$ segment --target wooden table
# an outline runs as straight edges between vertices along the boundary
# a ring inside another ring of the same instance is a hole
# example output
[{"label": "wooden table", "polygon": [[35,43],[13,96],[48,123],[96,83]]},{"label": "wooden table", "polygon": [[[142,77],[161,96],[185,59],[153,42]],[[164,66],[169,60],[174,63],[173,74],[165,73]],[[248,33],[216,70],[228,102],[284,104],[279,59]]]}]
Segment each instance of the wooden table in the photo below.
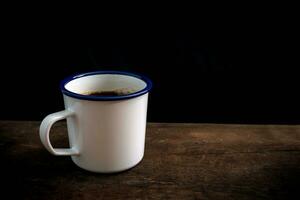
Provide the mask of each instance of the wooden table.
[{"label": "wooden table", "polygon": [[[74,165],[69,157],[56,157],[47,152],[41,144],[38,134],[39,122],[20,121],[0,121],[1,195],[9,195],[10,199],[17,197],[21,199],[159,199],[240,199],[290,199],[300,197],[300,126],[274,125],[233,125],[211,124],[170,124],[148,123],[145,156],[139,165],[130,170],[115,174],[98,174],[85,171]],[[52,129],[51,140],[57,147],[67,147],[67,142],[66,128],[64,123],[59,123]]]}]

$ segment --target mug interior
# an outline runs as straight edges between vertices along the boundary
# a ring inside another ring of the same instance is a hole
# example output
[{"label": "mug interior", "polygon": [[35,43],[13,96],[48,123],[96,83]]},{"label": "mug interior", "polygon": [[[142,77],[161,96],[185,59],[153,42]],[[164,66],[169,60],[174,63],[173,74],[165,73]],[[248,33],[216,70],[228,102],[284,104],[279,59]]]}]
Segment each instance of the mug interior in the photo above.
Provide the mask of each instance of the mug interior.
[{"label": "mug interior", "polygon": [[[60,83],[60,87],[63,94],[68,96],[74,98],[85,100],[98,101],[104,101],[123,100],[140,96],[145,94],[149,92],[152,88],[152,81],[145,76],[138,74],[128,72],[120,71],[95,71],[93,72],[83,73],[68,77]],[[108,96],[99,95],[99,96],[92,93],[102,93],[102,95],[105,91]],[[119,95],[115,95],[116,92]],[[114,94],[110,93],[113,92]]]},{"label": "mug interior", "polygon": [[92,92],[111,91],[118,91],[125,94],[132,94],[138,92],[142,90],[147,86],[146,82],[136,77],[122,74],[96,74],[92,75],[89,75],[80,77],[70,81],[64,85],[64,88],[69,91],[80,95],[86,95]]}]

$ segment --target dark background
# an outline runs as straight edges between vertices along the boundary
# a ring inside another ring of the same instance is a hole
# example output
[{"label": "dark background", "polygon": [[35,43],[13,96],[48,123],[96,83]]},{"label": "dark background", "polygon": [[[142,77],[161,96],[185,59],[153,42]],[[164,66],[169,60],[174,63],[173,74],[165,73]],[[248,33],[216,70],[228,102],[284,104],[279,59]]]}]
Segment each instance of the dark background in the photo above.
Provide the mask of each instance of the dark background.
[{"label": "dark background", "polygon": [[[294,42],[289,35],[289,25],[278,26],[278,21],[266,21],[259,24],[248,20],[231,24],[219,18],[213,21],[199,20],[190,26],[166,21],[156,25],[149,23],[137,24],[133,26],[110,23],[109,27],[98,22],[95,26],[88,25],[84,28],[76,24],[65,21],[58,24],[47,21],[33,23],[29,20],[24,20],[16,25],[10,25],[9,31],[4,39],[5,43],[2,53],[1,106],[0,118],[6,120],[42,120],[46,115],[63,109],[63,99],[58,87],[60,80],[71,74],[104,69],[109,70],[124,70],[145,74],[153,80],[154,87],[150,95],[149,104],[148,121],[155,122],[205,122],[228,123],[279,123],[294,124],[300,122],[299,97],[299,83],[296,69],[299,65],[297,51],[293,48]],[[280,30],[284,30],[285,34],[281,34]]]}]

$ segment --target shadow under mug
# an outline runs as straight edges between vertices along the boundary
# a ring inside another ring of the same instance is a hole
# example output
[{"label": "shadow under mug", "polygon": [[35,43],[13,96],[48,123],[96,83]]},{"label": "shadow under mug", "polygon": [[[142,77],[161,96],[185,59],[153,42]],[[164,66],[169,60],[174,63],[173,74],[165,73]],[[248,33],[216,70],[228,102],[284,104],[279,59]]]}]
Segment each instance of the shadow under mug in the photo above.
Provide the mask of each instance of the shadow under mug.
[{"label": "shadow under mug", "polygon": [[[61,83],[60,87],[64,97],[65,110],[48,115],[42,122],[40,126],[40,139],[47,150],[54,155],[63,156],[71,156],[74,163],[80,167],[89,171],[105,173],[119,172],[130,168],[136,165],[142,160],[144,153],[148,94],[152,86],[151,80],[144,76],[127,72],[115,71],[98,71],[80,74],[66,78]],[[66,118],[70,148],[53,148],[50,142],[49,133],[52,125],[56,122]],[[126,92],[125,94],[116,96],[99,96],[85,95],[91,91],[112,91],[115,90],[122,90]]]}]

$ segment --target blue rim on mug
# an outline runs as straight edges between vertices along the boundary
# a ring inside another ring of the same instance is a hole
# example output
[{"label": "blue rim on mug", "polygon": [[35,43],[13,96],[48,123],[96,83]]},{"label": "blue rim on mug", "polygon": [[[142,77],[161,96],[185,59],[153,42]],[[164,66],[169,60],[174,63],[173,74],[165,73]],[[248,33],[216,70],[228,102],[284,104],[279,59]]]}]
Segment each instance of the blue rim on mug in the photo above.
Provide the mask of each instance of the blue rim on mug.
[{"label": "blue rim on mug", "polygon": [[[73,75],[68,77],[61,81],[60,86],[62,93],[68,96],[79,99],[97,101],[102,101],[121,100],[128,99],[140,96],[147,93],[151,90],[152,86],[152,81],[147,77],[146,76],[135,73],[128,72],[122,71],[108,71],[104,70],[102,71],[98,71],[83,73]],[[70,91],[65,88],[65,85],[71,81],[82,77],[94,75],[98,75],[96,74],[111,74],[124,75],[134,77],[139,79],[145,82],[146,83],[146,87],[136,92],[128,94],[117,96],[94,96],[84,95],[76,93]]]}]

